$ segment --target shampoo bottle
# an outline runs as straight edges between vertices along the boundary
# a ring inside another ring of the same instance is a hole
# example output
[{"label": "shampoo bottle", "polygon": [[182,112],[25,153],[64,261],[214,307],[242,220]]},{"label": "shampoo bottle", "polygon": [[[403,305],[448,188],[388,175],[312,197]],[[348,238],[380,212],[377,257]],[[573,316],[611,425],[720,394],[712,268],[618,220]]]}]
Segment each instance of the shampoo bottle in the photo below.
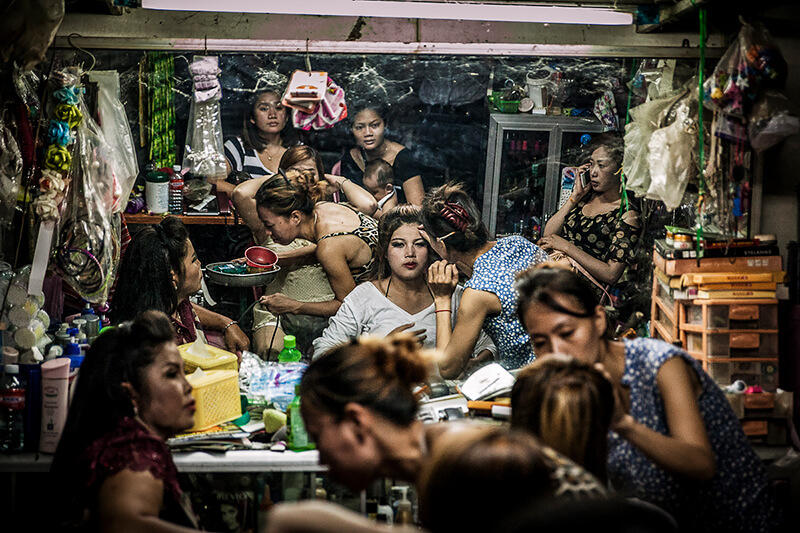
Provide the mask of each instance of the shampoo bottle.
[{"label": "shampoo bottle", "polygon": [[408,492],[408,487],[404,486],[399,487],[393,487],[393,490],[398,489],[401,494],[401,498],[398,503],[397,514],[395,518],[395,524],[413,524],[413,514],[412,505],[407,496]]},{"label": "shampoo bottle", "polygon": [[44,453],[55,453],[67,417],[70,367],[70,360],[65,358],[59,358],[42,363],[42,417],[39,450]]}]

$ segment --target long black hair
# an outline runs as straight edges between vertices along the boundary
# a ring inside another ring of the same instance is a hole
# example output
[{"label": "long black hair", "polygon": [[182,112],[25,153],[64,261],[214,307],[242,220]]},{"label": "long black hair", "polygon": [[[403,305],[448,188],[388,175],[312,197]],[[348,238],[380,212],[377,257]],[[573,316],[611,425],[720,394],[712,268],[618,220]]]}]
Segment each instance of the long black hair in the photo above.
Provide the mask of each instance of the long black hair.
[{"label": "long black hair", "polygon": [[173,283],[172,273],[176,272],[180,278],[184,275],[184,259],[188,250],[189,236],[187,229],[177,217],[167,217],[157,225],[147,226],[135,234],[121,261],[117,284],[112,298],[110,317],[112,323],[116,324],[132,319],[142,312],[148,310],[156,310],[172,315],[178,307],[177,290]]},{"label": "long black hair", "polygon": [[79,459],[89,445],[97,439],[113,430],[124,417],[134,416],[134,408],[130,395],[121,384],[128,383],[140,395],[146,387],[143,380],[145,368],[154,361],[159,347],[169,342],[174,342],[174,331],[170,320],[164,313],[157,311],[148,311],[136,317],[133,321],[105,331],[91,345],[81,366],[80,375],[65,425],[51,468],[53,487],[61,495],[56,499],[71,500],[71,494],[75,497],[85,485],[83,466]]}]

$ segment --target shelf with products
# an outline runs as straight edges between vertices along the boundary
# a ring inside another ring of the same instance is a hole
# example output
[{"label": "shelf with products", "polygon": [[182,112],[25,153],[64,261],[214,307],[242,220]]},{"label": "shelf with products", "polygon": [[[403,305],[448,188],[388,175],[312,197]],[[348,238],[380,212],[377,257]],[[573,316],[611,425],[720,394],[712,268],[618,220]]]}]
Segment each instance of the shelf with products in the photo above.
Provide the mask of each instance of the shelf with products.
[{"label": "shelf with products", "polygon": [[484,189],[483,212],[484,222],[492,236],[522,235],[534,241],[538,239],[546,221],[558,208],[561,189],[561,175],[563,168],[577,164],[585,141],[595,134],[602,132],[602,126],[595,118],[520,114],[493,113],[490,117],[489,135]]}]

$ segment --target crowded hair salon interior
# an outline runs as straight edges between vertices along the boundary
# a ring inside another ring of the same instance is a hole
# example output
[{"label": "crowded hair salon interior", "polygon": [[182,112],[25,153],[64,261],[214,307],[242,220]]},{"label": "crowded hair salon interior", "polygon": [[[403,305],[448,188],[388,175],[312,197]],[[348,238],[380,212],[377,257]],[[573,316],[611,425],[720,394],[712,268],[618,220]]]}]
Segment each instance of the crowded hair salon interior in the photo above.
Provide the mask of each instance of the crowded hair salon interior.
[{"label": "crowded hair salon interior", "polygon": [[800,528],[800,288],[800,180],[795,166],[800,143],[800,10],[796,0],[462,0],[330,0],[323,2],[144,0],[0,0],[0,307],[0,531],[331,533],[412,531],[443,532],[790,532]]}]

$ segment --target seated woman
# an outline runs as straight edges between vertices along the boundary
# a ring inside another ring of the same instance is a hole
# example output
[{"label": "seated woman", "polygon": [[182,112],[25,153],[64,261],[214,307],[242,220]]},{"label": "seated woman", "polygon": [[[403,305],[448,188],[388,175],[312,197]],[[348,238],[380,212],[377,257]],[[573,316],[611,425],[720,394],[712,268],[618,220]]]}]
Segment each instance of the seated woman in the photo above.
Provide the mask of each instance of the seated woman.
[{"label": "seated woman", "polygon": [[[481,427],[441,436],[436,442],[420,477],[419,515],[422,526],[431,533],[501,531],[504,519],[537,506],[542,512],[561,499],[569,500],[574,507],[577,501],[589,499],[605,499],[606,491],[595,478],[580,467],[539,443],[526,432],[494,427]],[[479,491],[480,505],[469,506],[464,504],[477,496],[475,491]]]},{"label": "seated woman", "polygon": [[[331,319],[322,336],[314,341],[314,352],[315,358],[332,347],[363,334],[384,336],[401,327],[413,330],[424,338],[423,344],[425,348],[435,348],[436,317],[433,298],[426,281],[427,270],[429,263],[429,246],[419,233],[420,211],[416,206],[404,205],[390,210],[381,220],[379,226],[379,277],[373,281],[362,283],[346,296],[341,307]],[[480,362],[492,359],[496,349],[487,336],[482,333],[473,354]],[[463,290],[459,285],[451,297],[451,308],[457,310]]]},{"label": "seated woman", "polygon": [[[528,337],[516,315],[516,301],[513,285],[516,274],[532,265],[547,260],[547,255],[538,247],[523,237],[515,236],[491,241],[474,202],[459,185],[450,184],[435,189],[426,198],[422,208],[423,236],[433,249],[444,260],[433,264],[429,270],[428,281],[434,295],[437,327],[436,346],[443,353],[438,367],[444,379],[452,379],[460,374],[472,353],[482,330],[486,332],[498,349],[498,362],[508,369],[520,368],[535,359]],[[468,277],[454,326],[447,312],[450,308],[452,295],[457,284],[459,271]]]},{"label": "seated woman", "polygon": [[278,244],[287,245],[299,237],[316,244],[315,257],[324,269],[336,298],[322,302],[301,302],[281,293],[263,296],[260,301],[272,314],[279,315],[288,313],[328,317],[335,314],[344,298],[359,283],[372,278],[377,265],[378,230],[376,220],[346,205],[322,202],[323,187],[311,171],[290,170],[265,180],[256,194],[257,212],[264,227]]},{"label": "seated woman", "polygon": [[244,175],[250,178],[268,176],[277,172],[279,163],[290,142],[285,139],[285,127],[288,121],[288,111],[281,102],[281,93],[274,90],[268,90],[256,94],[249,109],[243,117],[243,125],[241,135],[227,140],[224,145],[228,180],[217,180],[216,185],[218,190],[224,192],[230,197],[237,183],[235,175]]},{"label": "seated woman", "polygon": [[373,106],[364,108],[354,115],[351,128],[356,141],[356,146],[345,153],[340,163],[340,174],[360,186],[364,185],[363,174],[367,164],[375,159],[383,159],[392,166],[395,178],[402,187],[400,203],[409,203],[420,206],[425,193],[422,179],[409,150],[399,143],[386,139],[384,135],[386,126],[385,113],[377,107]]},{"label": "seated woman", "polygon": [[166,217],[160,223],[144,227],[134,235],[121,261],[116,287],[111,305],[110,318],[114,325],[132,319],[143,311],[156,310],[166,313],[171,318],[179,344],[193,342],[200,336],[205,339],[204,330],[220,332],[229,351],[239,354],[250,347],[249,340],[236,321],[191,302],[188,297],[200,290],[202,277],[199,262],[185,226],[175,217]]},{"label": "seated woman", "polygon": [[634,261],[634,249],[642,229],[638,213],[626,206],[621,210],[621,179],[623,154],[624,150],[621,136],[613,133],[605,133],[595,137],[589,146],[591,156],[588,164],[581,166],[579,172],[589,172],[590,183],[584,188],[580,176],[576,176],[573,191],[569,199],[548,221],[538,244],[549,253],[560,252],[569,259],[572,265],[597,286],[596,291],[601,296],[607,291],[606,287],[615,284],[621,277],[626,267]]},{"label": "seated woman", "polygon": [[614,392],[611,384],[599,370],[570,356],[559,354],[552,354],[538,359],[523,369],[518,375],[511,394],[511,427],[533,433],[544,444],[559,452],[585,468],[603,482],[607,480],[608,433],[615,405]]},{"label": "seated woman", "polygon": [[59,523],[53,530],[72,529],[105,532],[128,531],[190,531],[198,528],[196,518],[178,483],[176,468],[165,440],[193,426],[195,405],[191,387],[184,374],[184,365],[175,343],[172,326],[168,317],[159,311],[147,311],[133,321],[103,332],[92,344],[82,365],[67,419],[51,468],[53,496],[49,502],[57,507],[53,515]]},{"label": "seated woman", "polygon": [[681,530],[714,531],[772,531],[776,515],[764,465],[751,447],[725,395],[691,355],[672,345],[653,339],[638,339],[622,342],[610,340],[605,312],[591,286],[581,275],[562,268],[546,267],[525,271],[517,285],[519,296],[519,315],[538,354],[567,353],[591,365],[601,364],[614,386],[618,400],[609,438],[608,477],[612,487],[625,496],[633,496],[656,505],[673,514]]}]

